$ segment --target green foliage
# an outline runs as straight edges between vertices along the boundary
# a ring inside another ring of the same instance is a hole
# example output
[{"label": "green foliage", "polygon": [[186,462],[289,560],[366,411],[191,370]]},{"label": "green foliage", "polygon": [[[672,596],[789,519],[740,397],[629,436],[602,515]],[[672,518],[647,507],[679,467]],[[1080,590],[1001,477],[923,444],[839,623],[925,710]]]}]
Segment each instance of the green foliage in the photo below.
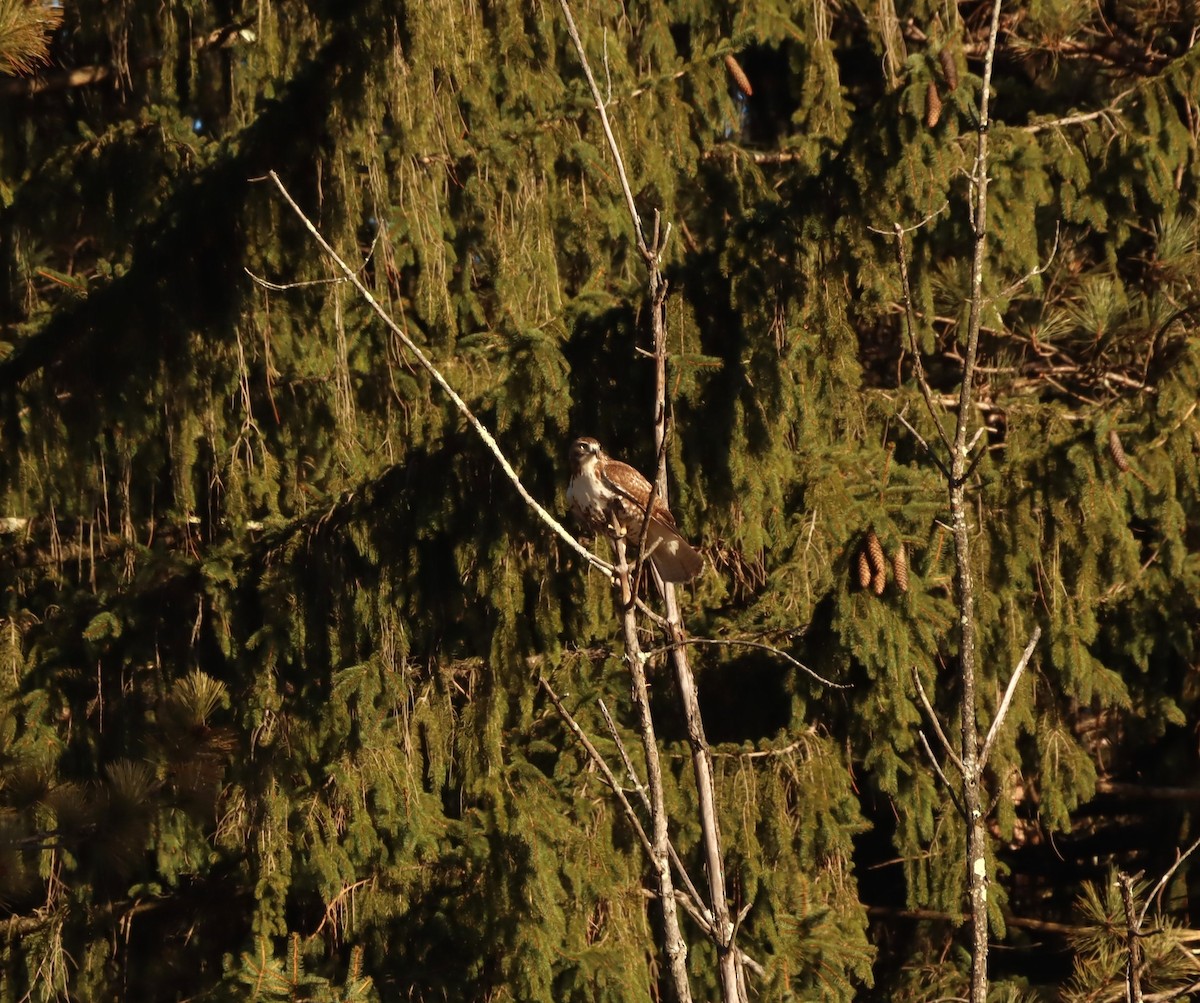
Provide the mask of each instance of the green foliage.
[{"label": "green foliage", "polygon": [[[1061,997],[1070,1003],[1081,1003],[1126,993],[1129,949],[1129,922],[1115,873],[1110,873],[1101,881],[1087,882],[1075,904],[1077,923],[1070,938],[1074,954],[1074,972]],[[1156,911],[1150,913],[1138,939],[1141,955],[1138,977],[1143,993],[1181,993],[1200,976],[1200,968],[1187,945],[1195,941],[1197,933],[1180,925],[1177,921]],[[1136,880],[1133,884],[1133,906],[1139,920],[1151,882]]]},{"label": "green foliage", "polygon": [[[532,518],[485,450],[365,303],[340,282],[264,176],[271,169],[493,432],[532,493],[554,512],[564,510],[564,447],[584,433],[646,470],[652,466],[644,277],[610,155],[556,4],[100,4],[68,4],[51,58],[78,75],[0,80],[0,915],[7,923],[0,998],[467,999],[625,1002],[657,994],[656,919],[639,844],[534,682],[547,675],[609,757],[616,755],[596,702],[613,707],[625,746],[636,748],[608,586]],[[953,568],[943,481],[897,413],[936,446],[903,324],[892,225],[906,226],[918,347],[945,425],[952,421],[970,289],[968,187],[983,40],[979,9],[933,4],[593,2],[574,6],[645,220],[672,226],[667,246],[671,507],[714,566],[683,600],[692,637],[774,644],[843,691],[756,647],[695,646],[741,946],[763,967],[751,988],[770,999],[924,998],[962,995],[963,827],[923,748],[915,669],[953,741],[959,716]],[[978,420],[987,430],[969,485],[981,628],[978,718],[985,731],[1033,626],[1044,634],[990,757],[994,932],[1032,972],[1042,955],[1007,918],[1059,921],[1103,865],[1163,870],[1191,817],[1164,798],[1121,800],[1132,785],[1184,786],[1195,776],[1200,493],[1195,13],[1172,0],[1099,7],[1050,1],[1007,4],[996,80]],[[667,673],[653,670],[675,844],[696,876],[702,859],[686,745]],[[909,564],[907,591],[889,570],[882,595],[857,586],[855,560],[869,530]],[[696,997],[717,998],[714,951],[688,926]],[[1112,976],[1094,943],[1074,941],[1082,995]],[[998,972],[995,999],[1032,998],[1039,986]]]}]

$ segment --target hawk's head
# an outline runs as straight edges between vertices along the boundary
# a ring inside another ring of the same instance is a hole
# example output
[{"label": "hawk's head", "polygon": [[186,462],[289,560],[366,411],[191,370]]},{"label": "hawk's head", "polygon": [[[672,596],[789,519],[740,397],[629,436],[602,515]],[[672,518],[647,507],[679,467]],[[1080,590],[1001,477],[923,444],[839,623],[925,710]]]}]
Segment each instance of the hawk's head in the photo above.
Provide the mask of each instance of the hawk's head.
[{"label": "hawk's head", "polygon": [[575,472],[581,471],[589,459],[600,455],[602,450],[599,442],[593,437],[580,437],[573,442],[570,448],[569,455],[572,468]]}]

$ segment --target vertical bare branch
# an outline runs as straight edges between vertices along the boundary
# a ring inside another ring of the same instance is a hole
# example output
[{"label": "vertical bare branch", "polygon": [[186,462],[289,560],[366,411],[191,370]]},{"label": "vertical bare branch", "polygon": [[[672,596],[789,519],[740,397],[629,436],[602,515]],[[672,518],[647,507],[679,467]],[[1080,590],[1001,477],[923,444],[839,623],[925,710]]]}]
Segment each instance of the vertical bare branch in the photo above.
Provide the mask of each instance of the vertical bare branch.
[{"label": "vertical bare branch", "polygon": [[1133,877],[1118,871],[1116,878],[1120,891],[1125,914],[1127,951],[1126,964],[1126,999],[1131,1003],[1143,1003],[1143,992],[1141,984],[1142,957],[1141,942],[1141,922],[1136,910],[1133,893]]},{"label": "vertical bare branch", "polygon": [[659,754],[646,681],[645,660],[638,637],[630,568],[627,562],[624,538],[618,534],[613,537],[617,560],[615,583],[621,619],[626,664],[630,673],[632,696],[637,709],[647,772],[647,790],[650,802],[651,824],[651,856],[664,924],[664,949],[676,1003],[688,1003],[692,1000],[687,971],[687,948],[680,928],[671,870],[668,824]]},{"label": "vertical bare branch", "polygon": [[977,627],[970,551],[969,508],[966,496],[966,474],[969,464],[968,438],[984,298],[982,286],[987,240],[987,216],[990,84],[999,28],[1001,0],[994,0],[980,99],[976,153],[972,174],[972,199],[969,204],[973,235],[973,251],[967,339],[956,426],[950,460],[949,501],[955,551],[959,617],[959,646],[961,689],[961,757],[963,765],[963,806],[966,811],[966,876],[972,932],[970,1003],[986,1003],[988,991],[988,964],[989,942],[987,839],[984,816],[985,794],[977,716]]},{"label": "vertical bare branch", "polygon": [[[666,626],[673,665],[687,725],[700,812],[713,927],[711,935],[716,947],[724,1003],[746,1003],[747,997],[741,955],[735,944],[736,928],[729,914],[711,758],[700,714],[697,691],[684,642],[686,638],[674,585],[658,581],[666,612]],[[567,27],[580,59],[614,159],[637,243],[647,265],[655,380],[654,421],[657,468],[646,518],[656,496],[667,502],[666,456],[669,432],[666,386],[666,301],[668,286],[659,264],[664,237],[660,217],[656,211],[653,236],[648,244],[630,189],[621,153],[608,120],[604,101],[592,73],[567,0],[560,0]],[[631,628],[635,595],[624,590],[621,596],[624,622]],[[644,559],[646,532],[643,524],[638,568]]]}]

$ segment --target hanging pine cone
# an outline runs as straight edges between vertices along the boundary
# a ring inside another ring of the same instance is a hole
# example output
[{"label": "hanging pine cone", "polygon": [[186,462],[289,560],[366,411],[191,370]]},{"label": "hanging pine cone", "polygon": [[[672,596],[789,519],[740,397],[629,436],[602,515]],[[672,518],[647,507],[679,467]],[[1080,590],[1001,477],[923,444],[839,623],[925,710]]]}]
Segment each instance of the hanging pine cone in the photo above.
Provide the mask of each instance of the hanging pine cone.
[{"label": "hanging pine cone", "polygon": [[881,596],[885,590],[886,584],[886,572],[880,570],[872,580],[871,584],[873,592],[877,596]]},{"label": "hanging pine cone", "polygon": [[872,574],[876,576],[886,573],[886,561],[881,542],[873,529],[868,532],[865,542],[865,550],[869,561]]},{"label": "hanging pine cone", "polygon": [[1108,436],[1108,449],[1113,460],[1118,469],[1122,472],[1128,472],[1130,469],[1130,464],[1116,429],[1110,429]]},{"label": "hanging pine cone", "polygon": [[905,546],[902,542],[898,547],[893,557],[893,572],[897,588],[902,594],[907,592],[909,585],[909,571]]},{"label": "hanging pine cone", "polygon": [[732,77],[740,90],[747,96],[752,96],[753,89],[747,76],[735,57],[731,54],[725,54],[724,61]]},{"label": "hanging pine cone", "polygon": [[942,110],[942,101],[935,83],[931,79],[927,84],[925,100],[925,123],[929,129],[935,127],[939,121]]},{"label": "hanging pine cone", "polygon": [[856,567],[858,586],[864,590],[870,586],[872,579],[872,574],[866,553],[861,548],[857,554]]},{"label": "hanging pine cone", "polygon": [[958,71],[953,54],[949,48],[943,48],[939,53],[939,60],[948,89],[952,92],[958,87]]}]

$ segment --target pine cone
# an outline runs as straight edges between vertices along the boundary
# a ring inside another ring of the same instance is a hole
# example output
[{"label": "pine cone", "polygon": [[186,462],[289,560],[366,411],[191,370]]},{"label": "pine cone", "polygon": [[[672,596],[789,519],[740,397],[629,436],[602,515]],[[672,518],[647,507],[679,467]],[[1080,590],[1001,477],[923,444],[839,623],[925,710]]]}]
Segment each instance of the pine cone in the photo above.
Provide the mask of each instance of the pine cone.
[{"label": "pine cone", "polygon": [[948,89],[952,92],[957,88],[959,80],[957,66],[955,62],[953,54],[949,48],[943,48],[939,53],[939,59]]},{"label": "pine cone", "polygon": [[885,590],[886,584],[886,573],[880,570],[874,577],[871,584],[873,592],[877,596],[881,596]]},{"label": "pine cone", "polygon": [[880,540],[873,529],[868,532],[865,543],[865,548],[872,573],[877,576],[886,572],[886,562],[884,552]]},{"label": "pine cone", "polygon": [[925,124],[931,129],[937,125],[942,111],[942,102],[936,84],[931,79],[927,84],[925,100]]},{"label": "pine cone", "polygon": [[1130,464],[1116,429],[1111,429],[1108,435],[1108,446],[1110,454],[1116,466],[1122,472],[1128,472],[1130,469]]},{"label": "pine cone", "polygon": [[744,71],[736,59],[732,54],[725,54],[724,61],[726,66],[738,87],[746,96],[752,96],[753,89],[749,80]]},{"label": "pine cone", "polygon": [[900,593],[906,593],[909,586],[909,571],[906,550],[902,542],[893,556],[893,571],[896,584]]},{"label": "pine cone", "polygon": [[872,575],[866,553],[860,549],[857,555],[856,565],[857,579],[860,588],[865,590],[871,585]]}]

